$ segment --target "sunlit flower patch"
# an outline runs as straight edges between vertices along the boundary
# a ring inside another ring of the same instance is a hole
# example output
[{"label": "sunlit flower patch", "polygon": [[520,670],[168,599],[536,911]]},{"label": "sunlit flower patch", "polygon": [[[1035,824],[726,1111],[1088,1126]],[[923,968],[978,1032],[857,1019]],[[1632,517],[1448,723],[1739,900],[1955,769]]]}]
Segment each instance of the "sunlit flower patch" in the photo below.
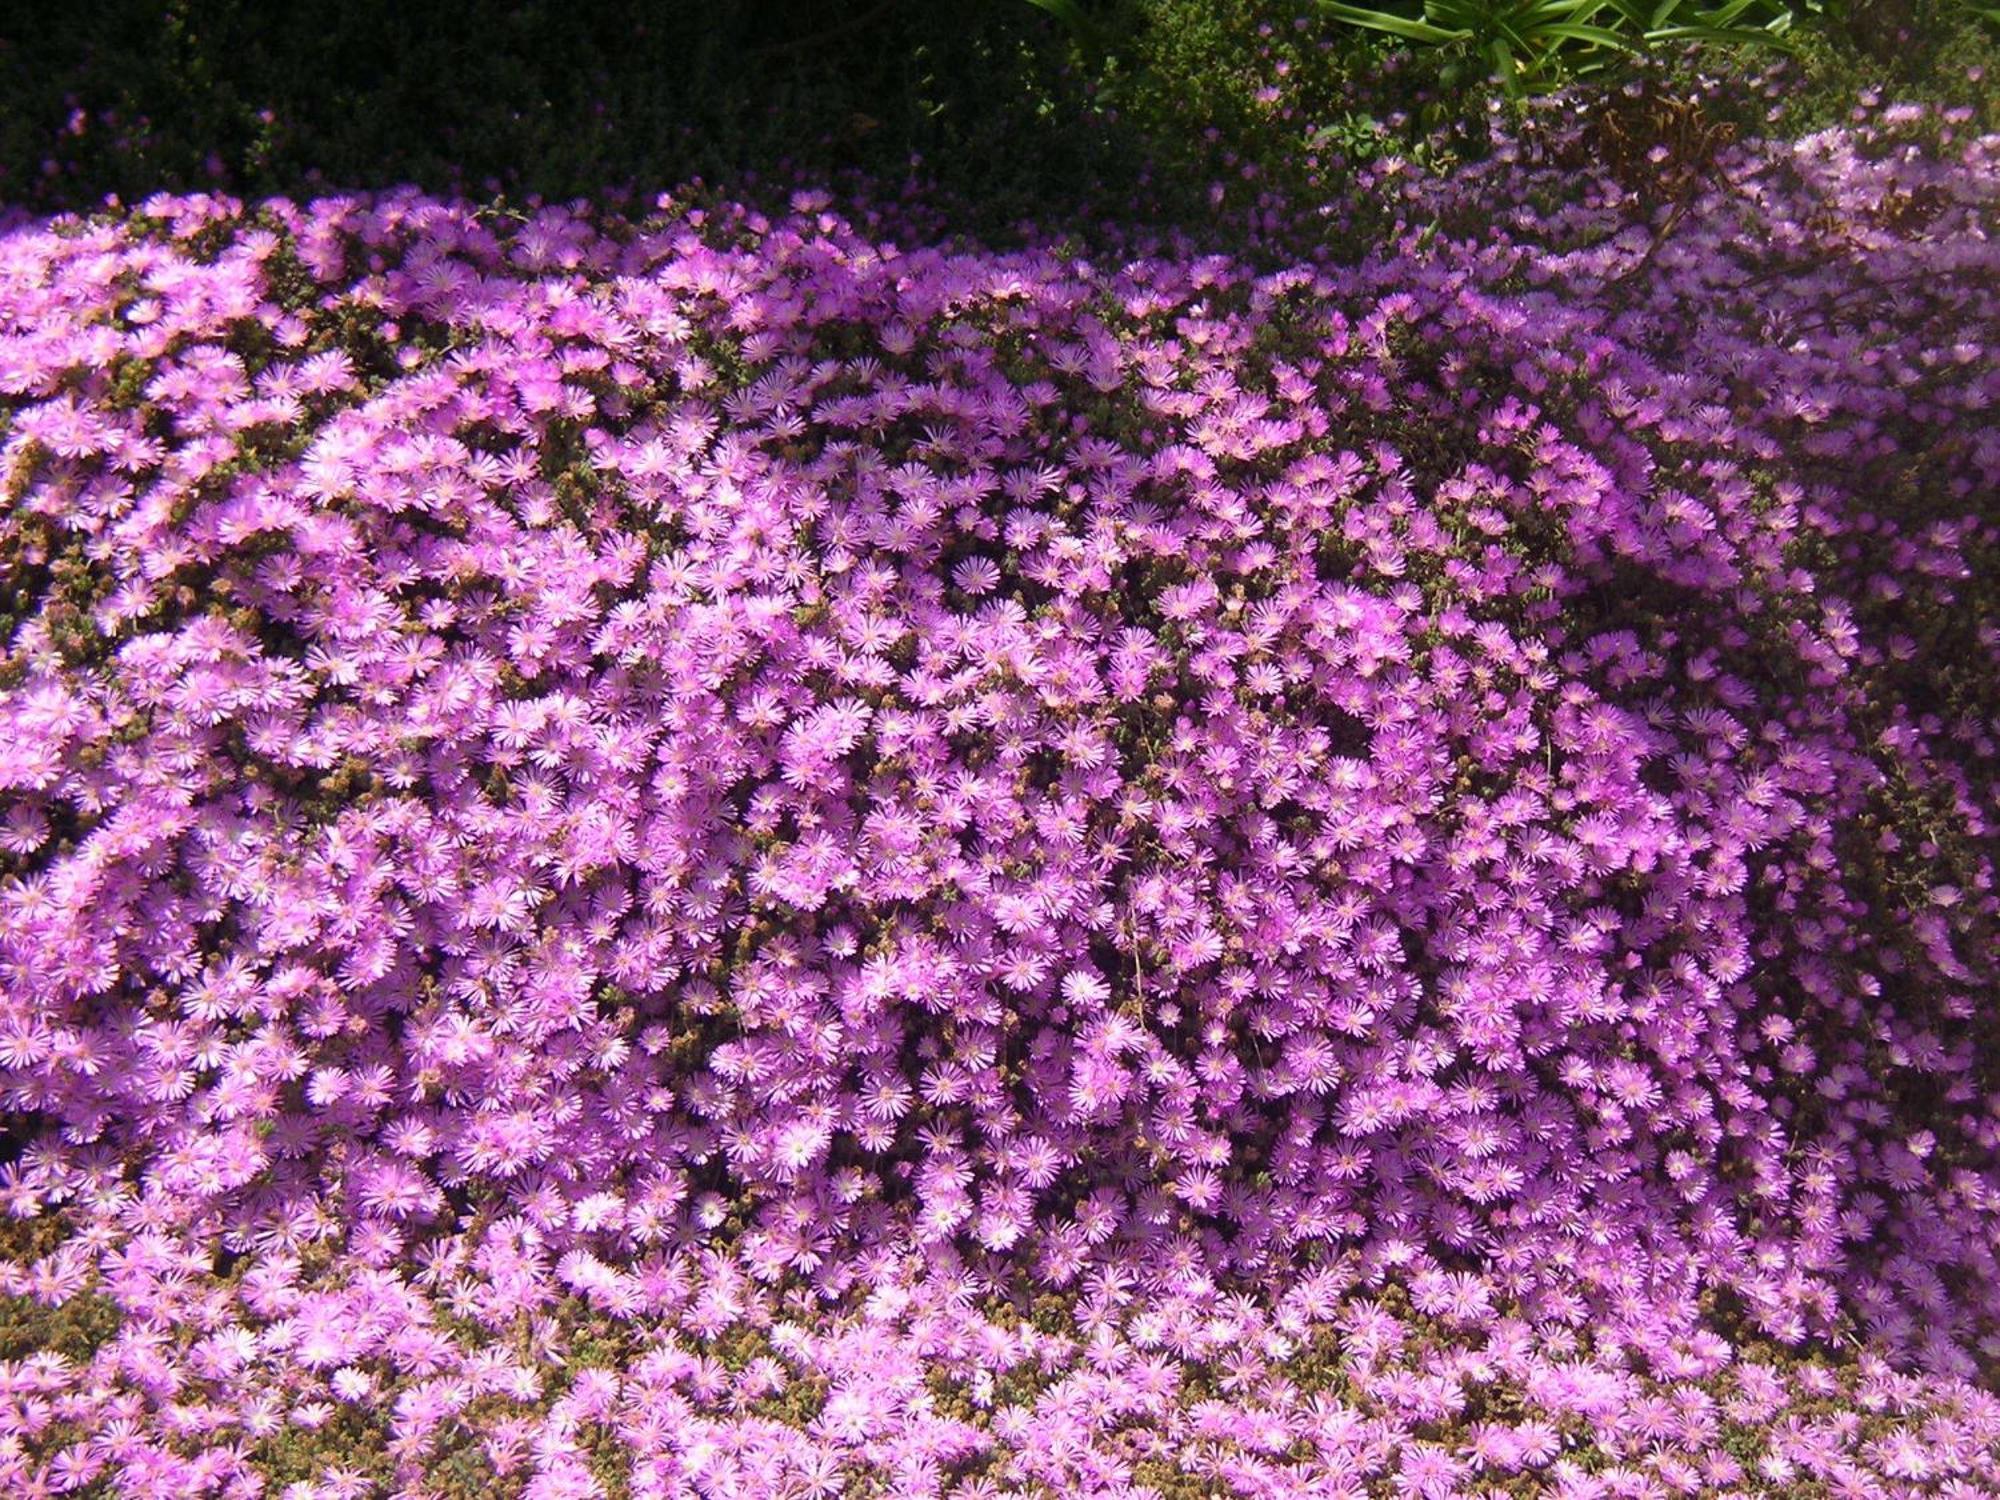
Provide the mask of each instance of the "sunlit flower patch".
[{"label": "sunlit flower patch", "polygon": [[577,206],[501,212],[400,193],[299,204],[161,197],[129,215],[16,223],[0,242],[0,1096],[9,1144],[0,1178],[0,1474],[9,1493],[627,1496],[1981,1495],[2000,1491],[2000,1081],[1993,1074],[2000,709],[1997,144],[1894,110],[1850,132],[1734,151],[1694,204],[1656,208],[1527,142],[1449,181],[1381,175],[1400,232],[1365,257],[1275,268],[1146,248],[932,247],[804,193],[780,216],[697,197],[630,219]]}]

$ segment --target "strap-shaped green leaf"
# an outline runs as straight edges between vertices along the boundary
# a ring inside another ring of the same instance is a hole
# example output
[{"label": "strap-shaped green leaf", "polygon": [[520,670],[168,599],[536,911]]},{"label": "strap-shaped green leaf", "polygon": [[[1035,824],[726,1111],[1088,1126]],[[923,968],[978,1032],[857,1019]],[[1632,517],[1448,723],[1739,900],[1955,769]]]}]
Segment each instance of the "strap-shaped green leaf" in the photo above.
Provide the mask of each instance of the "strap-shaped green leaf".
[{"label": "strap-shaped green leaf", "polygon": [[1319,0],[1319,8],[1334,19],[1400,36],[1410,40],[1438,45],[1468,40],[1472,35],[1471,31],[1446,29],[1427,22],[1340,3],[1336,0]]},{"label": "strap-shaped green leaf", "polygon": [[1647,33],[1647,42],[1678,41],[1699,41],[1717,44],[1788,48],[1789,44],[1782,31],[1765,28],[1717,27],[1697,24],[1672,26]]},{"label": "strap-shaped green leaf", "polygon": [[1591,25],[1563,22],[1537,28],[1536,36],[1578,41],[1626,52],[1636,51],[1631,41],[1608,29]]}]

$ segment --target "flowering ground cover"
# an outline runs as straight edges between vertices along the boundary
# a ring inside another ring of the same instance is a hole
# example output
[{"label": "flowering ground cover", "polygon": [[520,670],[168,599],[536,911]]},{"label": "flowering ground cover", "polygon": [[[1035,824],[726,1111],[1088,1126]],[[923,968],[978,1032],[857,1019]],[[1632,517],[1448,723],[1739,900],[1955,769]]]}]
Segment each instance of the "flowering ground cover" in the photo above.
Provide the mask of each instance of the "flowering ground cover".
[{"label": "flowering ground cover", "polygon": [[365,1496],[1844,1496],[2000,1494],[2000,1093],[1994,1032],[2000,744],[1998,140],[1909,107],[1798,141],[1735,145],[1674,198],[1553,122],[1445,179],[1385,163],[1326,222],[1326,254],[1276,270],[1163,242],[987,249],[805,192],[780,216],[696,194],[632,215],[578,205],[506,213],[403,191],[302,203],[161,196],[131,213],[16,221],[0,240],[0,839],[1,1477],[9,1494]]}]

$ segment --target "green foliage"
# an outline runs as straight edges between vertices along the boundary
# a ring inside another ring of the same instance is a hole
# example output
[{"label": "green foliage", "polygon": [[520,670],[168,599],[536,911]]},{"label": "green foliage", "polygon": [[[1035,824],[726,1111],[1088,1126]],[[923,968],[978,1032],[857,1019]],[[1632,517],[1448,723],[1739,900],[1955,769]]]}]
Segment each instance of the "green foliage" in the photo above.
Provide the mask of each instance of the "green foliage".
[{"label": "green foliage", "polygon": [[1973,109],[1976,128],[1989,130],[2000,124],[2000,29],[1984,21],[1964,0],[1817,0],[1807,6],[1792,41],[1799,74],[1785,94],[1786,127],[1799,132],[1843,122],[1858,95],[1877,90],[1888,96]]},{"label": "green foliage", "polygon": [[1671,44],[1698,43],[1776,46],[1792,23],[1791,10],[1764,0],[1726,0],[1704,7],[1677,0],[1424,0],[1420,17],[1358,7],[1335,0],[1318,0],[1321,11],[1334,20],[1388,34],[1398,39],[1468,53],[1480,59],[1510,95],[1540,90],[1600,70],[1615,57]]},{"label": "green foliage", "polygon": [[1956,26],[1975,24],[2000,28],[2000,7],[1991,0],[1799,0],[1801,9],[1828,34],[1882,62],[1892,61],[1899,51]]},{"label": "green foliage", "polygon": [[1154,1492],[1164,1500],[1209,1500],[1213,1493],[1207,1481],[1186,1471],[1175,1464],[1160,1459],[1144,1459],[1134,1466],[1133,1477],[1135,1482]]},{"label": "green foliage", "polygon": [[250,1460],[274,1491],[290,1483],[322,1481],[332,1471],[361,1476],[365,1482],[385,1487],[393,1477],[395,1467],[389,1453],[390,1433],[387,1412],[343,1402],[319,1427],[288,1426],[262,1439],[251,1449]]},{"label": "green foliage", "polygon": [[[123,1318],[117,1303],[88,1288],[56,1304],[30,1296],[0,1296],[0,1362],[20,1360],[39,1353],[59,1353],[75,1364],[87,1363],[93,1354],[117,1334]],[[45,1213],[27,1220],[0,1214],[0,1262],[26,1266],[55,1250],[62,1242],[66,1231],[61,1217]]]},{"label": "green foliage", "polygon": [[93,1354],[116,1335],[121,1324],[121,1311],[112,1300],[93,1293],[81,1293],[55,1305],[27,1296],[0,1296],[0,1362],[19,1360],[41,1353],[59,1353],[73,1363],[87,1363]]},{"label": "green foliage", "polygon": [[[1523,94],[1586,74],[1622,81],[1636,54],[1679,67],[1701,38],[1771,43],[1790,11],[1784,129],[1839,119],[1863,88],[1887,84],[1897,96],[1986,106],[1999,71],[1990,0],[1489,0],[1380,0],[1380,8],[1299,0],[863,0],[831,12],[817,0],[519,1],[489,15],[435,0],[302,0],[279,8],[244,0],[102,0],[89,7],[0,8],[0,200],[41,210],[92,207],[110,192],[132,202],[162,187],[298,196],[403,183],[518,205],[587,194],[646,205],[661,189],[698,178],[756,202],[853,171],[889,188],[914,174],[954,228],[999,241],[1025,223],[1148,222],[1242,254],[1242,229],[1271,193],[1303,201],[1339,193],[1346,173],[1385,154],[1441,165],[1485,153],[1494,83]],[[1759,121],[1769,103],[1762,76],[1740,70],[1731,91]],[[309,317],[316,343],[369,316],[351,307]],[[1754,50],[1699,52],[1704,69],[1762,67]],[[356,355],[365,380],[396,373],[386,350],[366,342]],[[317,299],[310,279],[280,265],[285,305]],[[1357,220],[1355,254],[1375,232]]]},{"label": "green foliage", "polygon": [[495,1470],[480,1433],[462,1420],[449,1422],[426,1462],[423,1485],[439,1500],[500,1500],[517,1493],[521,1487],[519,1483],[507,1483]]}]

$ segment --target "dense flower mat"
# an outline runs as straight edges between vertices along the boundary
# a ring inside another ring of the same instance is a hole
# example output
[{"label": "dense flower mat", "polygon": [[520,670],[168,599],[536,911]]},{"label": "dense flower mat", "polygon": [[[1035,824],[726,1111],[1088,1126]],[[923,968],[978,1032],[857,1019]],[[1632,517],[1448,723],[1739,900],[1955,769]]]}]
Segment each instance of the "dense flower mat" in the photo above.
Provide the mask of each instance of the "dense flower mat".
[{"label": "dense flower mat", "polygon": [[1384,168],[1363,195],[1401,227],[1366,256],[1270,272],[1157,244],[1097,255],[926,247],[804,194],[783,218],[686,198],[641,221],[575,207],[502,212],[401,193],[300,204],[161,197],[129,215],[15,224],[0,244],[0,673],[1,1488],[9,1495],[1883,1496],[2000,1494],[2000,1098],[1994,1016],[2000,701],[1997,143],[1905,109],[1799,143],[1741,148],[1675,205],[1567,160],[1560,130],[1443,183]]}]

